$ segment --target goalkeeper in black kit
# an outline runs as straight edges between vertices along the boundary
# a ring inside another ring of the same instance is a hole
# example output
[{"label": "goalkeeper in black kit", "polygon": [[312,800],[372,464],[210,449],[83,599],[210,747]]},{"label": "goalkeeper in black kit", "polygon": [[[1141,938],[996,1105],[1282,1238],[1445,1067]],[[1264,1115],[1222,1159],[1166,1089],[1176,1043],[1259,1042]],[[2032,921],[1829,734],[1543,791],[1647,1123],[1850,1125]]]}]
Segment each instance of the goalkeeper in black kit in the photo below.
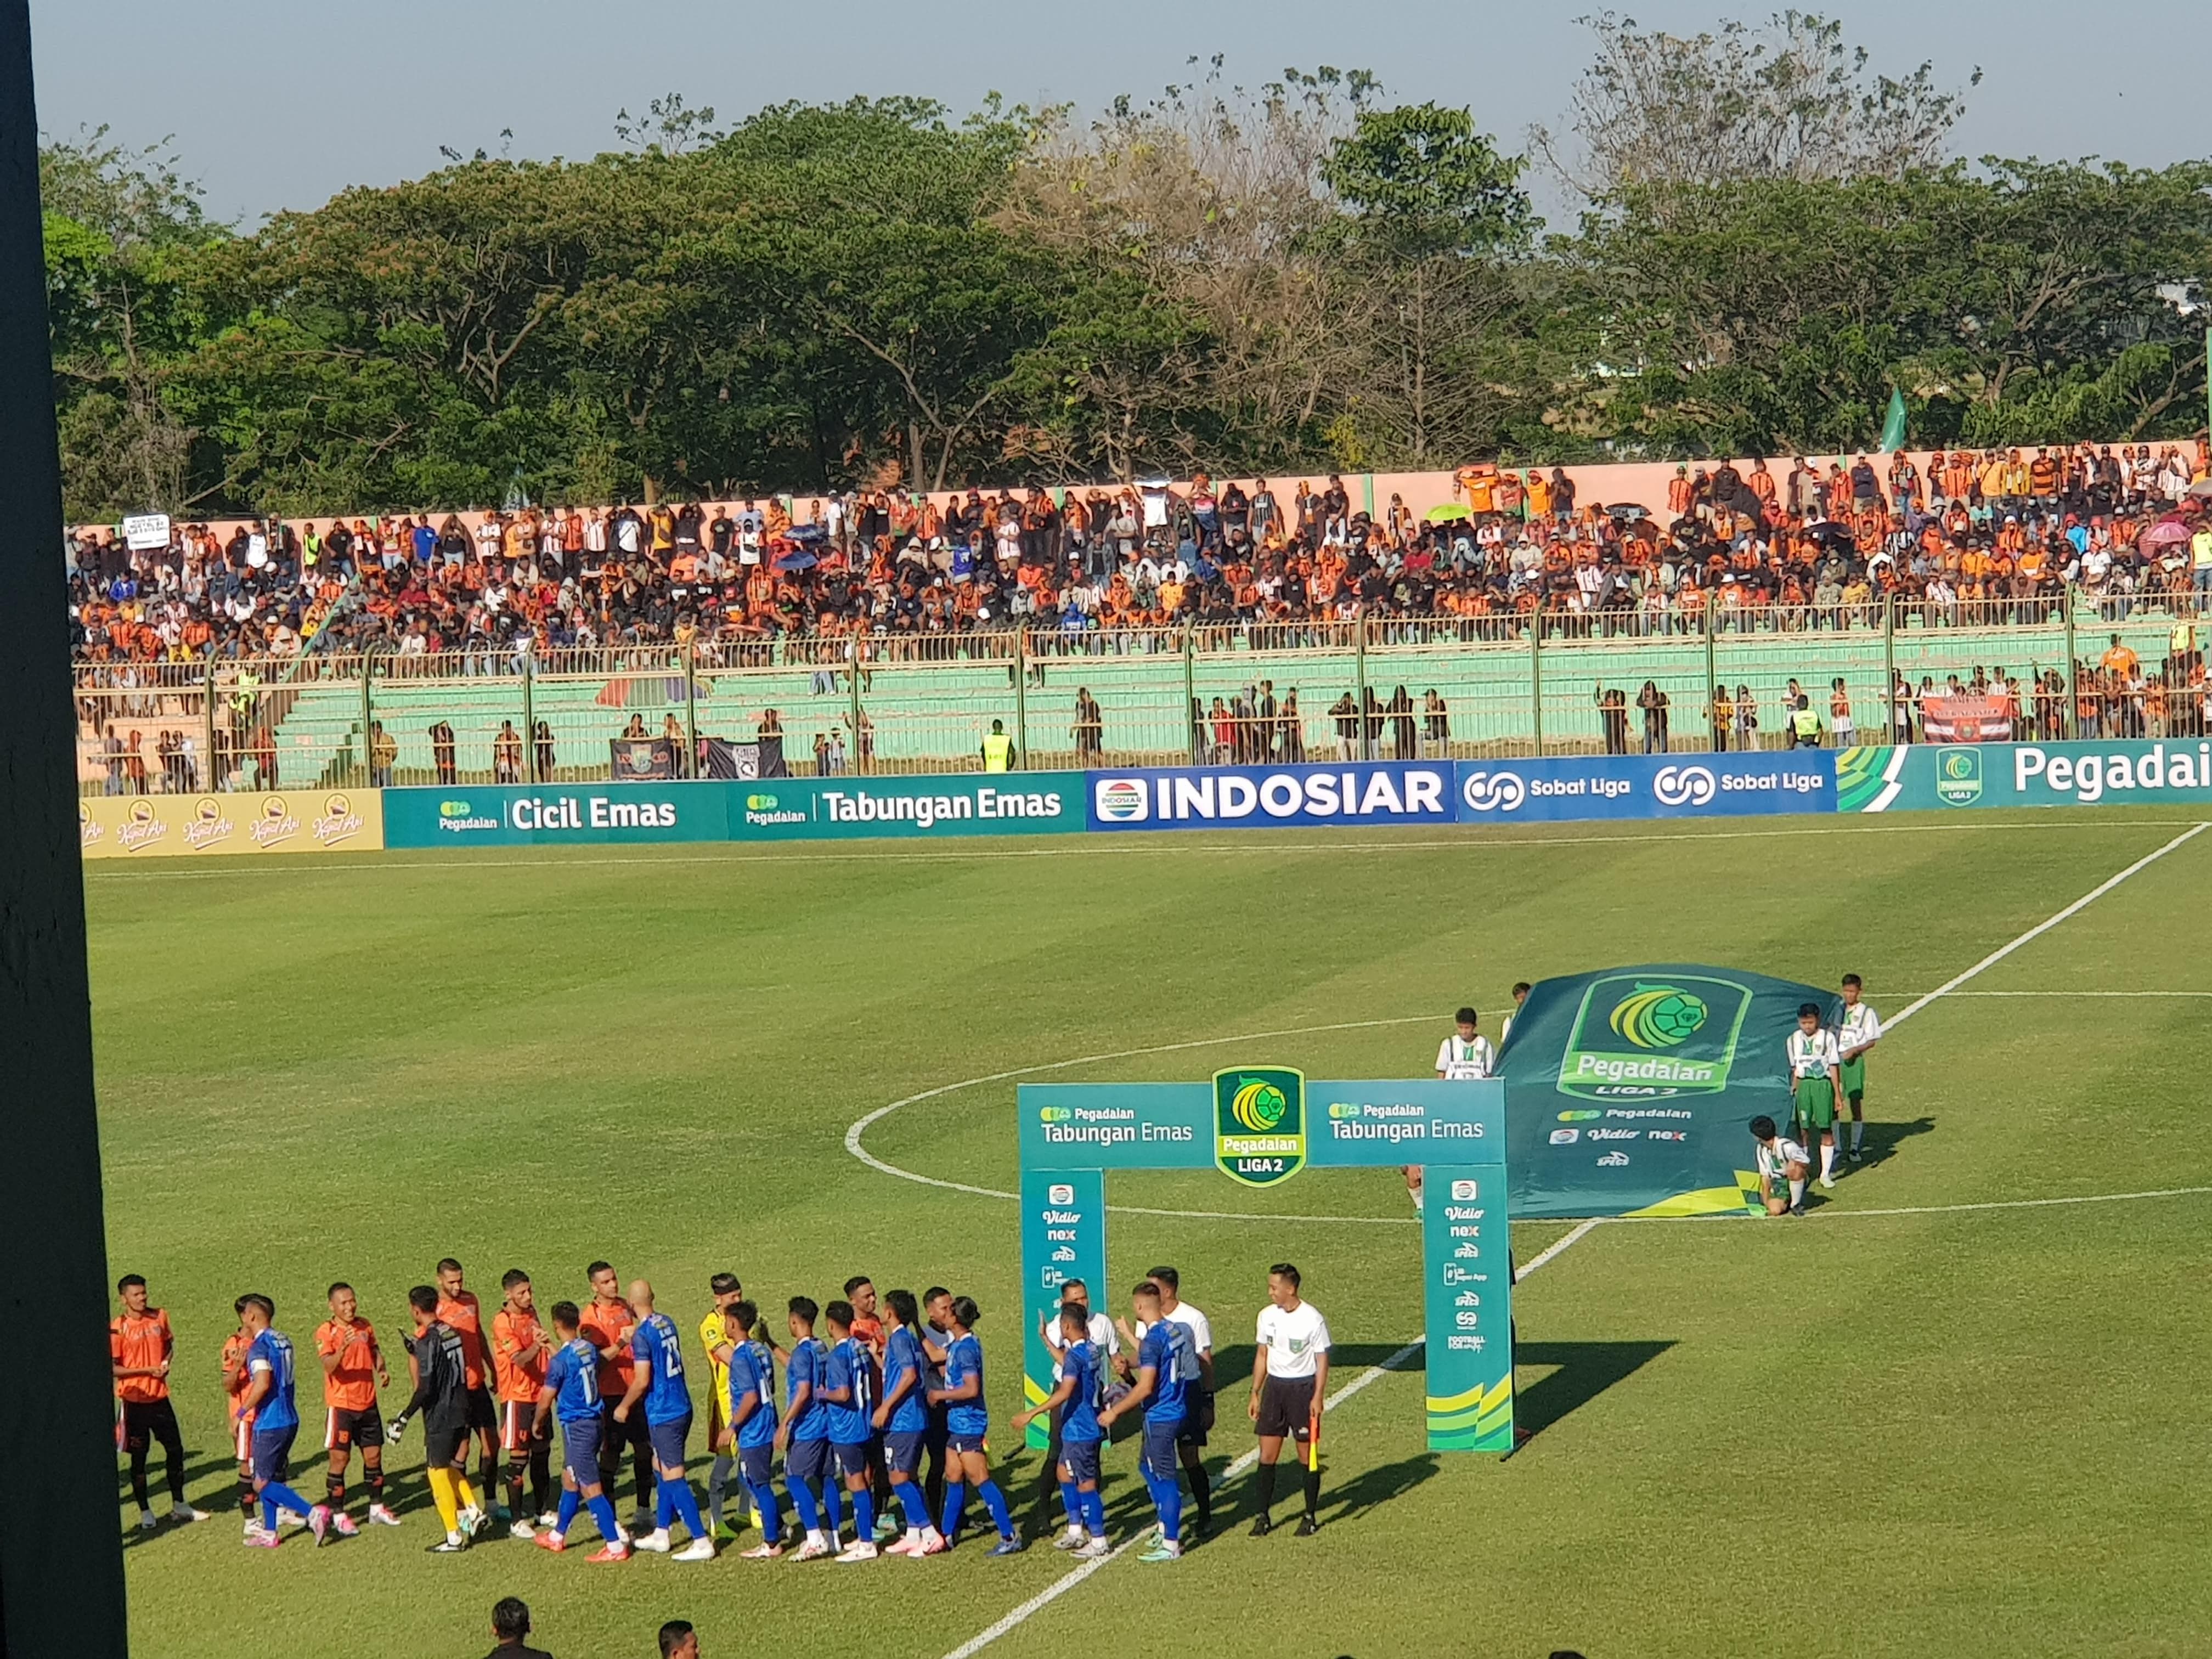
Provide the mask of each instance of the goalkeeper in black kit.
[{"label": "goalkeeper in black kit", "polygon": [[447,1535],[432,1553],[452,1553],[465,1550],[488,1519],[465,1472],[470,1429],[465,1352],[460,1334],[436,1317],[440,1295],[434,1287],[416,1286],[409,1294],[415,1333],[408,1343],[416,1378],[415,1392],[405,1409],[388,1425],[387,1437],[396,1444],[410,1420],[419,1414],[423,1419],[426,1474]]}]

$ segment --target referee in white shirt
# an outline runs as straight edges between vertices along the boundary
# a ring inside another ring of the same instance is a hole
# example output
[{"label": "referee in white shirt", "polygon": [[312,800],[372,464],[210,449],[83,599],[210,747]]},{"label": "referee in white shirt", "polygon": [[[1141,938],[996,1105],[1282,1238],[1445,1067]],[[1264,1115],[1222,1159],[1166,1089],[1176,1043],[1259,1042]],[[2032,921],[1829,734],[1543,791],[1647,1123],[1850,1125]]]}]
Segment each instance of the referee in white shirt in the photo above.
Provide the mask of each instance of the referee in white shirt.
[{"label": "referee in white shirt", "polygon": [[1268,1288],[1271,1305],[1261,1311],[1257,1322],[1253,1383],[1249,1410],[1258,1436],[1260,1512],[1251,1530],[1255,1537],[1271,1531],[1276,1466],[1285,1437],[1304,1452],[1304,1514],[1296,1531],[1302,1537],[1318,1531],[1319,1471],[1311,1443],[1325,1401],[1330,1337],[1321,1311],[1300,1299],[1300,1275],[1295,1266],[1283,1261],[1270,1268]]},{"label": "referee in white shirt", "polygon": [[[1208,1437],[1215,1419],[1213,1344],[1209,1320],[1201,1311],[1179,1298],[1179,1272],[1170,1265],[1152,1268],[1146,1277],[1160,1291],[1163,1321],[1182,1324],[1190,1334],[1189,1370],[1184,1377],[1188,1404],[1178,1444],[1179,1460],[1189,1480],[1194,1504],[1196,1531],[1201,1535],[1211,1528],[1211,1482],[1204,1462]],[[1120,1333],[1133,1349],[1140,1344],[1148,1327],[1141,1325],[1133,1329],[1117,1318]],[[1127,1360],[1121,1360],[1118,1366],[1125,1374],[1130,1370]]]},{"label": "referee in white shirt", "polygon": [[[1054,1358],[1050,1381],[1056,1386],[1061,1377],[1060,1357],[1067,1346],[1060,1328],[1060,1312],[1073,1304],[1085,1314],[1087,1340],[1098,1350],[1100,1365],[1116,1359],[1121,1347],[1115,1322],[1091,1308],[1085,1280],[1071,1278],[1062,1282],[1060,1310],[1040,1314],[1040,1334]],[[1046,1519],[1060,1490],[1057,1473],[1061,1450],[1062,1407],[1049,1413],[1048,1445],[1041,1468],[1038,1494],[1030,1528],[1034,1536],[1049,1536],[1053,1529]]]},{"label": "referee in white shirt", "polygon": [[[1488,1039],[1480,1034],[1478,1011],[1468,1006],[1456,1011],[1455,1032],[1444,1039],[1438,1049],[1434,1067],[1438,1079],[1450,1080],[1487,1079],[1494,1074],[1496,1054]],[[1423,1206],[1423,1172],[1420,1165],[1401,1166],[1409,1195],[1417,1211]]]}]

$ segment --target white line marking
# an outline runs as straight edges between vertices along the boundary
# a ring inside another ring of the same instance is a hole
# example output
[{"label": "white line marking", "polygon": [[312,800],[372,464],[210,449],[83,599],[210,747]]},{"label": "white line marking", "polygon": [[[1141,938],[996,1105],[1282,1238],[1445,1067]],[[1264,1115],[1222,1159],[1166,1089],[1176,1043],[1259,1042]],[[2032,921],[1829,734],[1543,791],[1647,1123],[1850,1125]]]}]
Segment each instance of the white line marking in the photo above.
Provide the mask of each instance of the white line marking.
[{"label": "white line marking", "polygon": [[[843,1145],[850,1155],[878,1171],[900,1179],[979,1196],[1015,1202],[1017,1194],[918,1174],[884,1161],[867,1151],[861,1138],[878,1121],[904,1107],[971,1087],[1121,1059],[1309,1034],[1432,1022],[1435,1015],[1416,1015],[1276,1030],[1152,1045],[1024,1066],[935,1087],[877,1108],[848,1127]],[[1364,1224],[1418,1225],[1418,1217],[1310,1216],[1185,1211],[1109,1205],[1109,1212],[1171,1217],[1176,1218],[1291,1222],[1340,1222]]]},{"label": "white line marking", "polygon": [[[1161,831],[1162,840],[1122,842],[1119,836],[1085,836],[1050,847],[960,850],[894,840],[877,841],[870,851],[852,853],[749,852],[713,855],[639,856],[647,849],[617,857],[411,859],[388,856],[414,849],[319,855],[330,860],[231,859],[221,866],[195,865],[187,860],[118,866],[108,860],[87,861],[86,875],[114,880],[217,879],[247,873],[301,875],[443,869],[487,869],[654,865],[719,865],[755,863],[880,863],[887,853],[923,862],[1206,854],[1274,856],[1285,853],[1386,852],[1503,847],[1538,848],[1852,835],[1912,835],[1992,830],[2167,827],[2196,822],[2185,819],[2083,819],[2063,817],[2057,821],[1972,820],[1609,835],[1484,836],[1485,825],[1462,826],[1473,834],[1448,839],[1295,842],[1269,839],[1266,830],[1238,842],[1185,838]],[[553,854],[569,850],[556,844],[541,849]]]},{"label": "white line marking", "polygon": [[1814,1216],[1832,1216],[1837,1218],[1940,1214],[1980,1211],[2076,1206],[2145,1200],[2212,1194],[2212,1187],[2198,1186],[2127,1193],[1984,1201],[1936,1206],[1904,1206],[1844,1211],[1826,1205]]},{"label": "white line marking", "polygon": [[2077,914],[2136,874],[2212,827],[2212,823],[2198,822],[2157,849],[2110,878],[2048,919],[2002,946],[1936,990],[1918,998],[1883,1024],[1886,1030],[1897,1025]]},{"label": "white line marking", "polygon": [[[944,1659],[968,1659],[1014,1630],[1111,1562],[1146,1540],[1142,1532],[1117,1546],[1109,1555],[1079,1565],[945,1656]],[[1364,1370],[1328,1396],[1324,1409],[1335,1410],[1387,1373],[1401,1370],[1425,1344],[1418,1339],[1403,1346],[1378,1364]],[[1600,1223],[1587,1219],[1517,1269],[1514,1280],[1518,1284],[1588,1234]],[[1218,1479],[1216,1492],[1258,1464],[1257,1448],[1246,1450],[1228,1465]]]}]

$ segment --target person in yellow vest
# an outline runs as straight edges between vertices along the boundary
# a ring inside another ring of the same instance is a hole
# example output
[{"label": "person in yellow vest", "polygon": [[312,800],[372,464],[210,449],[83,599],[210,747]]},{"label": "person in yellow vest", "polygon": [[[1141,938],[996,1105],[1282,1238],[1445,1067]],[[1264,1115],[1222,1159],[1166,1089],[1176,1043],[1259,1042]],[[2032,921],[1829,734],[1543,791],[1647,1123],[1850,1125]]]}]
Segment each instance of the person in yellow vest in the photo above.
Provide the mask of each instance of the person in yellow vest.
[{"label": "person in yellow vest", "polygon": [[1808,748],[1822,746],[1822,726],[1818,713],[1810,707],[1808,698],[1801,692],[1790,718],[1796,746]]},{"label": "person in yellow vest", "polygon": [[1012,739],[1006,734],[1003,720],[994,719],[989,733],[984,738],[981,746],[983,770],[988,773],[1005,773],[1010,771],[1014,746]]}]

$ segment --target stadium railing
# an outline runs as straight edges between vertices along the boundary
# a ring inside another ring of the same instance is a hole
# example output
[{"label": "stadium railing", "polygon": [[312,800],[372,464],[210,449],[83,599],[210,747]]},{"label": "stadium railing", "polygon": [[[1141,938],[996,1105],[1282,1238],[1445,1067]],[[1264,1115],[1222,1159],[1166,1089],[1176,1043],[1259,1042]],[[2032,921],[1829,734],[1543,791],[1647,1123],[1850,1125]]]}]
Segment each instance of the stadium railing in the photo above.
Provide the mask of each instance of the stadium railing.
[{"label": "stadium railing", "polygon": [[77,673],[81,787],[85,794],[605,780],[612,738],[675,736],[687,756],[702,735],[744,743],[771,724],[793,772],[908,773],[975,769],[992,720],[1003,721],[1024,769],[1311,760],[1504,757],[1646,749],[1645,684],[1663,708],[1663,746],[1670,751],[1783,747],[1785,696],[1794,680],[1826,728],[1838,679],[1863,742],[1887,740],[1887,687],[1972,682],[1978,670],[2064,688],[2022,709],[2020,735],[2072,736],[2081,709],[2105,696],[2095,667],[2113,634],[2176,694],[2122,710],[2118,725],[2154,735],[2196,735],[2203,726],[2197,696],[2179,694],[2196,665],[2196,609],[2075,592],[1933,611],[1923,602],[1674,614],[1644,611],[1153,628],[1023,629],[914,638],[849,635],[559,649],[533,659],[503,649],[429,654],[315,653],[280,659],[86,665]]}]

